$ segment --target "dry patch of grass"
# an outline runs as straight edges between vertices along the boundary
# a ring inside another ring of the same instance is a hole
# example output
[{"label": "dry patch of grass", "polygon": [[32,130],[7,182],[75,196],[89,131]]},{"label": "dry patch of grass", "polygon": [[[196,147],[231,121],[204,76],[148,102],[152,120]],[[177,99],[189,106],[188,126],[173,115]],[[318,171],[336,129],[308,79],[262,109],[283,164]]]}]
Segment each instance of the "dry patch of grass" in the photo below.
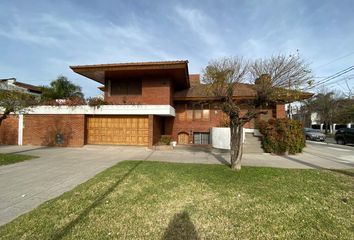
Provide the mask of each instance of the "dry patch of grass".
[{"label": "dry patch of grass", "polygon": [[129,161],[120,163],[74,189],[53,200],[47,202],[31,212],[23,215],[5,226],[0,227],[0,236],[4,239],[207,239],[247,239],[251,238],[268,239],[354,239],[354,171],[335,172],[326,170],[298,170],[246,167],[240,172],[233,172],[227,166],[217,165],[183,164]]},{"label": "dry patch of grass", "polygon": [[33,156],[18,154],[10,154],[0,153],[0,166],[3,165],[13,164],[15,163],[24,161],[36,158],[38,157]]}]

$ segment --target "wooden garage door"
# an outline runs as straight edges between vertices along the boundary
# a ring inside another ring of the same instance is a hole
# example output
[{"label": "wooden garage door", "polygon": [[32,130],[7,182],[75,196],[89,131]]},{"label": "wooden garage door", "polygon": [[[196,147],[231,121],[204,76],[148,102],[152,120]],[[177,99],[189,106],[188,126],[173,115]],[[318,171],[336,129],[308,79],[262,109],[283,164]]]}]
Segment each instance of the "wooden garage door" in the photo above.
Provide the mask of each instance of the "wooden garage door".
[{"label": "wooden garage door", "polygon": [[129,145],[148,145],[148,116],[88,116],[87,119],[87,125],[86,123],[87,131],[87,144],[106,144]]}]

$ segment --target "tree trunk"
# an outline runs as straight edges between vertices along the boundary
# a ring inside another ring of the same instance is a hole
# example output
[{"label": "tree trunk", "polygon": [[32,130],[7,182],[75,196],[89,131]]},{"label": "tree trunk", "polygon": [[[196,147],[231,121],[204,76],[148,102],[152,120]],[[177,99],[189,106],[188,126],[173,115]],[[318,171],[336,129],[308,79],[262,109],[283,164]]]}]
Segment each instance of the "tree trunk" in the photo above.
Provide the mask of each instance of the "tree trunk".
[{"label": "tree trunk", "polygon": [[324,122],[325,128],[325,134],[329,133],[328,132],[328,125],[326,121]]},{"label": "tree trunk", "polygon": [[241,162],[243,150],[243,143],[242,138],[243,132],[243,128],[238,118],[234,119],[230,119],[231,143],[231,169],[239,171],[240,169],[241,171]]}]

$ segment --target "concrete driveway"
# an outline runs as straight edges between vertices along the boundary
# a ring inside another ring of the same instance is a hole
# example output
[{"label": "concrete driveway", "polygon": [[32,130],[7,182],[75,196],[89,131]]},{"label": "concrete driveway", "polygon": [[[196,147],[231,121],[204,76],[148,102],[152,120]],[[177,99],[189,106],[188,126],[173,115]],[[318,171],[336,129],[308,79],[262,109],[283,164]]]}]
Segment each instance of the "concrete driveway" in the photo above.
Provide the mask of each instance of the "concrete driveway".
[{"label": "concrete driveway", "polygon": [[[229,164],[229,154],[197,148],[178,148],[168,151],[154,151],[140,147],[106,146],[86,146],[82,148],[63,148],[20,146],[0,146],[0,153],[18,153],[39,156],[37,159],[0,167],[0,225],[5,224],[20,215],[31,210],[43,202],[58,196],[91,178],[98,173],[122,160],[142,160],[176,162],[188,163]],[[244,154],[242,164],[246,166],[259,166],[287,168],[330,168],[339,169],[354,168],[354,147],[340,147],[323,144],[309,143],[303,154],[292,156],[276,156],[268,154]]]},{"label": "concrete driveway", "polygon": [[0,225],[8,222],[18,216],[34,208],[40,204],[48,200],[58,196],[91,178],[98,173],[122,160],[131,159],[144,159],[152,153],[144,148],[114,147],[95,147],[73,148],[60,148],[32,147],[26,146],[22,147],[14,146],[0,146],[0,152],[25,154],[39,156],[40,158],[5,166],[0,166]]}]

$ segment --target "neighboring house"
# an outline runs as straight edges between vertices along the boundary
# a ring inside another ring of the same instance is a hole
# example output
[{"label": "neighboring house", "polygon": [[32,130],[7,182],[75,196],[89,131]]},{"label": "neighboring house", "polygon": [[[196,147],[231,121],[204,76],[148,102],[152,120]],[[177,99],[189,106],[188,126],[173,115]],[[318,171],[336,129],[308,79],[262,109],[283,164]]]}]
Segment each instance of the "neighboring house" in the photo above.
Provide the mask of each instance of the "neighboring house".
[{"label": "neighboring house", "polygon": [[[299,120],[306,127],[317,129],[318,129],[323,132],[325,132],[325,128],[326,128],[325,124],[321,122],[319,115],[315,112],[304,114],[299,111],[294,111],[296,112],[292,115],[293,119]],[[354,123],[347,123],[342,124],[334,123],[327,126],[329,133],[335,133],[338,129],[343,128],[354,128]]]},{"label": "neighboring house", "polygon": [[40,96],[42,92],[40,87],[24,83],[16,81],[16,78],[9,78],[7,79],[0,79],[0,90],[12,90],[22,92],[24,92],[35,95]]},{"label": "neighboring house", "polygon": [[[317,113],[316,112],[312,112],[314,113],[311,113],[311,127],[317,129],[319,129],[324,132],[325,130],[325,125],[322,123],[321,122],[319,117]],[[339,124],[335,123],[328,126],[328,128],[330,133],[335,133],[336,131],[337,130],[341,128],[354,128],[354,123]]]},{"label": "neighboring house", "polygon": [[[35,109],[29,114],[24,115],[22,124],[26,127],[18,131],[21,144],[46,145],[79,146],[90,144],[139,145],[151,147],[157,144],[162,135],[170,135],[177,144],[211,144],[210,136],[211,128],[225,125],[225,116],[219,108],[212,96],[208,95],[204,85],[200,81],[198,74],[189,74],[188,67],[188,61],[165,61],[163,62],[150,62],[71,66],[72,71],[104,85],[100,88],[104,93],[104,99],[111,104],[97,107],[79,106],[73,108],[64,106],[59,107],[42,106]],[[235,90],[235,98],[240,100],[254,98],[256,94],[253,84],[238,84]],[[268,113],[261,116],[261,119],[284,118],[285,114],[284,101],[280,101],[268,107]],[[259,119],[255,119],[245,125],[246,131],[253,132]]]}]

